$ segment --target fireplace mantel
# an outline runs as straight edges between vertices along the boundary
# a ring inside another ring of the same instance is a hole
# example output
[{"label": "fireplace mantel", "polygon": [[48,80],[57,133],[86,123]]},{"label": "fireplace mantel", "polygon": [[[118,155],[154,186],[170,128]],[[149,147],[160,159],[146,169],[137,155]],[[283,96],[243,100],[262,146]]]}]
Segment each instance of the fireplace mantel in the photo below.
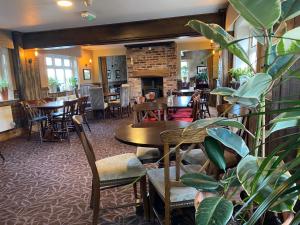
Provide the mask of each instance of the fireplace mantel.
[{"label": "fireplace mantel", "polygon": [[157,69],[153,70],[150,69],[146,70],[141,70],[133,71],[131,76],[129,77],[134,78],[138,78],[155,77],[165,77],[169,76],[170,73],[168,69]]}]

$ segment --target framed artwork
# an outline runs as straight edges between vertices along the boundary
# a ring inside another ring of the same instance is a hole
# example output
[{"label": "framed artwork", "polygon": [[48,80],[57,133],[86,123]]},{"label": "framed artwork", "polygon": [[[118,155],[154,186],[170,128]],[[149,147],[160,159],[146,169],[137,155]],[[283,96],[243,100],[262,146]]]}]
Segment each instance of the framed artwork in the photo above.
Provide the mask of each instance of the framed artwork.
[{"label": "framed artwork", "polygon": [[120,79],[121,77],[120,70],[115,70],[116,79]]},{"label": "framed artwork", "polygon": [[83,79],[86,80],[91,80],[91,70],[89,69],[83,69]]},{"label": "framed artwork", "polygon": [[197,66],[197,74],[207,73],[207,67],[205,66]]},{"label": "framed artwork", "polygon": [[110,79],[111,79],[111,71],[109,70],[107,70],[107,78]]}]

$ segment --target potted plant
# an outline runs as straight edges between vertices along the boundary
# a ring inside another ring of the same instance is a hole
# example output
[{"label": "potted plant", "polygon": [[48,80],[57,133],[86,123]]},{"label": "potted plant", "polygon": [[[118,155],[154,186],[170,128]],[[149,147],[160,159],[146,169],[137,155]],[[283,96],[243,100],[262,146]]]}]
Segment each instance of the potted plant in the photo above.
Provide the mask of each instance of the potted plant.
[{"label": "potted plant", "polygon": [[73,90],[77,88],[78,88],[78,79],[75,77],[73,76],[69,78],[68,83],[69,87]]},{"label": "potted plant", "polygon": [[[218,168],[221,173],[214,177],[203,173],[189,173],[182,176],[181,180],[184,184],[198,189],[200,198],[197,205],[196,214],[196,225],[228,224],[230,220],[236,224],[255,225],[253,224],[270,224],[270,220],[266,222],[269,212],[279,220],[279,215],[283,215],[283,224],[299,225],[300,215],[298,211],[295,215],[294,208],[300,193],[300,171],[299,167],[300,161],[299,153],[291,161],[285,161],[288,155],[300,149],[300,136],[299,132],[279,137],[281,143],[266,156],[265,143],[273,140],[269,137],[277,131],[293,127],[300,127],[300,100],[281,100],[280,103],[288,103],[288,107],[266,112],[266,106],[265,97],[287,72],[289,76],[297,76],[298,70],[291,70],[292,65],[300,58],[300,26],[286,32],[281,36],[277,35],[279,28],[286,25],[286,21],[300,15],[300,2],[296,0],[288,0],[284,1],[274,0],[265,1],[261,0],[228,0],[236,10],[253,28],[255,35],[265,51],[263,71],[257,71],[252,66],[247,55],[239,43],[240,40],[236,40],[222,28],[215,24],[208,24],[195,20],[188,22],[189,26],[207,38],[218,44],[221,49],[226,49],[246,63],[254,74],[236,90],[228,87],[221,87],[213,90],[212,94],[223,96],[225,100],[232,104],[239,104],[250,109],[252,117],[256,117],[256,129],[252,133],[240,122],[220,117],[211,119],[198,120],[185,129],[201,130],[206,129],[208,135],[204,142],[205,150],[209,162]],[[235,169],[228,170],[224,156],[224,146],[241,158]],[[253,145],[249,146],[241,137],[227,128],[234,127],[246,131],[253,140]],[[236,192],[245,194],[239,203],[232,198]],[[266,113],[277,116],[266,124]],[[213,194],[206,195],[207,191]],[[267,8],[269,13],[264,13]]]},{"label": "potted plant", "polygon": [[248,67],[244,68],[233,68],[229,70],[229,72],[231,75],[231,76],[233,79],[231,83],[233,88],[236,89],[241,85],[247,81],[248,81],[249,78],[253,76],[253,71]]},{"label": "potted plant", "polygon": [[8,81],[4,79],[0,79],[0,95],[2,100],[4,101],[8,100],[8,91],[9,85]]},{"label": "potted plant", "polygon": [[60,90],[60,85],[57,79],[51,78],[48,79],[48,84],[50,88],[50,92],[52,93],[59,92]]}]

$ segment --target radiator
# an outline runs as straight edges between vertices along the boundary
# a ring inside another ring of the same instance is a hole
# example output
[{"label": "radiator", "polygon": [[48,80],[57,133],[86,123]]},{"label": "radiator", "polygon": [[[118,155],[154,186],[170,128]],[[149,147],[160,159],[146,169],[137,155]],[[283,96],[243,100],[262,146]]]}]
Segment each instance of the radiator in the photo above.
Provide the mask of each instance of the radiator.
[{"label": "radiator", "polygon": [[13,129],[15,126],[15,122],[14,124],[13,118],[11,106],[2,106],[4,107],[0,107],[0,132],[1,132]]}]

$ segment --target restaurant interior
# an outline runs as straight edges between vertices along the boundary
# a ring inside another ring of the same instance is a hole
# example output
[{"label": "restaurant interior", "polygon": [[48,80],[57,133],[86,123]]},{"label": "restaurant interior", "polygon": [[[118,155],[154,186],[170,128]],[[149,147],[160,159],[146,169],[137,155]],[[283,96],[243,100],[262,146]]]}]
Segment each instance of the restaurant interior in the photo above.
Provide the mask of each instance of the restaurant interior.
[{"label": "restaurant interior", "polygon": [[113,0],[31,0],[0,0],[0,225],[88,225],[227,225],[295,225],[300,224],[300,91],[300,0],[190,0],[186,1],[172,0]]}]

